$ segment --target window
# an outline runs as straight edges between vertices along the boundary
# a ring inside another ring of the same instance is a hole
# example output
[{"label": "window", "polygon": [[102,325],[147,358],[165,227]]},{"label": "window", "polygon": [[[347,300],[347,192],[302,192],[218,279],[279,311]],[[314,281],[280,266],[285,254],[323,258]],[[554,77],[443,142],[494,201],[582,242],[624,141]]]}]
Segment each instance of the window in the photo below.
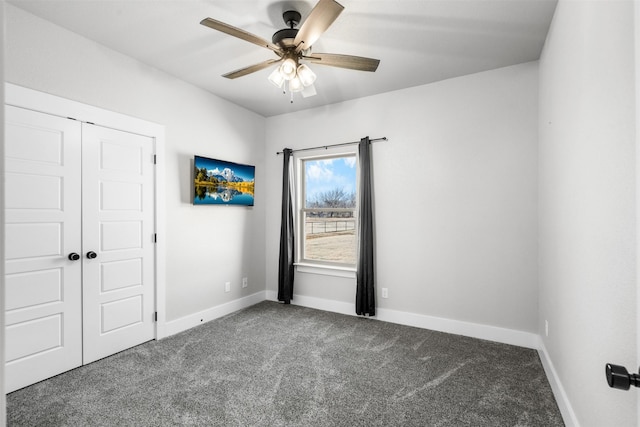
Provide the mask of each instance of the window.
[{"label": "window", "polygon": [[354,267],[356,262],[357,238],[356,214],[357,200],[357,159],[355,151],[345,154],[317,157],[306,157],[298,160],[300,189],[298,215],[298,262],[306,264],[343,267]]}]

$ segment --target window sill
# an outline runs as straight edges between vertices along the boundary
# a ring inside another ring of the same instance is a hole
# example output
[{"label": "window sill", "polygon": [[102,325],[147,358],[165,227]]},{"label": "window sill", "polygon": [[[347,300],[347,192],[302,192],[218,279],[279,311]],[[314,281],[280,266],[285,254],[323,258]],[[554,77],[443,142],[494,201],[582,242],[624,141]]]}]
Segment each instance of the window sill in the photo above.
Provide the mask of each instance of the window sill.
[{"label": "window sill", "polygon": [[354,267],[347,267],[331,266],[314,264],[300,263],[295,263],[296,271],[302,273],[307,273],[339,277],[350,278],[356,278],[356,271]]}]

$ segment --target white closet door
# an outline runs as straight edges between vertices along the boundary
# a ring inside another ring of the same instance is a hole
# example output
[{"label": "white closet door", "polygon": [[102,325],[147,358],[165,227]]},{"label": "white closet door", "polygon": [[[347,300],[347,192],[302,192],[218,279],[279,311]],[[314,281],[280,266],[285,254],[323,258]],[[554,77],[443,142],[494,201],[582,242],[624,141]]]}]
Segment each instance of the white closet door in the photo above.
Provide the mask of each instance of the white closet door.
[{"label": "white closet door", "polygon": [[6,355],[6,391],[9,392],[82,365],[81,273],[82,259],[70,260],[69,253],[81,253],[80,206],[81,180],[81,126],[79,122],[6,105],[5,116],[6,196],[6,285],[5,289]]},{"label": "white closet door", "polygon": [[[83,303],[84,322],[83,333],[84,340],[83,353],[85,364],[141,343],[154,339],[155,280],[154,275],[154,181],[153,158],[154,140],[150,138],[93,125],[85,124],[83,128],[83,252],[84,259],[83,280],[84,284]],[[95,252],[96,258],[90,258],[89,252]]]}]

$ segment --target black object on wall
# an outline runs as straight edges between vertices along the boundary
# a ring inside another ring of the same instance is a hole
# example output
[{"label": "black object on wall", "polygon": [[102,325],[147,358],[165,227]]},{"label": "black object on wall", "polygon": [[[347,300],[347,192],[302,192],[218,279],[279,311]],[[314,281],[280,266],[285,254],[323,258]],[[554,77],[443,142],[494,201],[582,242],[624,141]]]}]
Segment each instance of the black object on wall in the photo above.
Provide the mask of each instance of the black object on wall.
[{"label": "black object on wall", "polygon": [[631,386],[640,387],[640,374],[630,374],[624,366],[607,363],[605,368],[606,377],[609,387],[624,390],[629,390]]}]

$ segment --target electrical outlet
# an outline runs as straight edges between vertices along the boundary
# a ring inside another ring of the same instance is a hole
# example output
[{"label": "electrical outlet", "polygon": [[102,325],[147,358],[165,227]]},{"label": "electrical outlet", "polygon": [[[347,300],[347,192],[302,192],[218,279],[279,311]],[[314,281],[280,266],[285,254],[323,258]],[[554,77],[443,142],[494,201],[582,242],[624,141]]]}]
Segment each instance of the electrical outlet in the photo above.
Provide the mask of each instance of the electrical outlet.
[{"label": "electrical outlet", "polygon": [[225,292],[230,292],[231,284],[231,282],[226,282],[225,285]]},{"label": "electrical outlet", "polygon": [[242,280],[242,288],[246,288],[248,285],[248,280],[245,276]]},{"label": "electrical outlet", "polygon": [[548,320],[545,320],[545,336],[549,337],[548,336],[549,330],[549,325]]},{"label": "electrical outlet", "polygon": [[383,288],[381,289],[382,293],[382,298],[388,298],[388,288]]}]

